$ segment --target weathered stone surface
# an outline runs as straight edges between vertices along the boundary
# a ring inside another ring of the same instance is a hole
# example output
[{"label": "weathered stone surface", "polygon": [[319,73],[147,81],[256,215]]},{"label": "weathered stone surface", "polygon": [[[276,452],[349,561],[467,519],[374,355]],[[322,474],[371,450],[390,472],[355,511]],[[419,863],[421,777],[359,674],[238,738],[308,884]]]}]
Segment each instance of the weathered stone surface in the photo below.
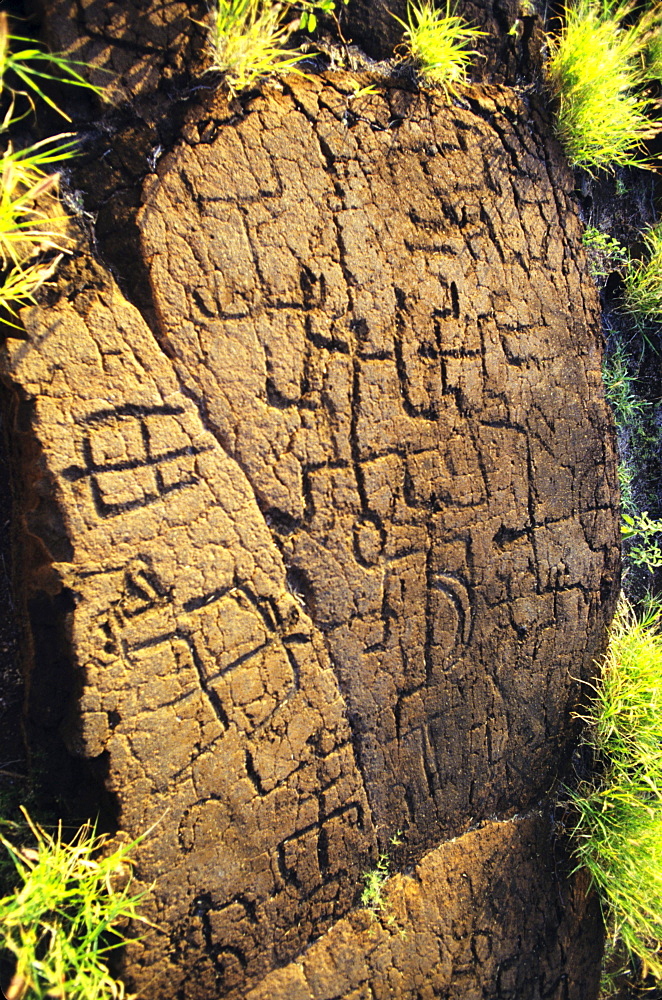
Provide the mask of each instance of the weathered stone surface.
[{"label": "weathered stone surface", "polygon": [[[148,109],[150,96],[156,97],[155,106],[161,108],[157,93],[164,95],[187,70],[194,75],[211,64],[205,49],[205,25],[211,23],[210,6],[200,0],[185,3],[173,0],[165,6],[160,0],[125,0],[100,4],[93,0],[32,0],[45,26],[45,33],[54,51],[65,51],[93,68],[93,81],[107,90],[108,97],[116,103],[131,96],[142,114],[155,121]],[[519,0],[496,0],[488,5],[475,0],[461,0],[452,8],[482,34],[473,43],[476,55],[471,70],[473,79],[515,84],[540,72],[544,36],[543,11],[524,10]],[[407,0],[354,0],[347,6],[337,2],[336,8],[345,36],[375,60],[392,60],[400,54],[404,28],[395,17],[407,22]]]},{"label": "weathered stone surface", "polygon": [[[62,728],[71,753],[93,758],[108,757],[108,787],[117,796],[123,828],[135,832],[162,821],[141,855],[145,880],[158,876],[155,917],[184,954],[193,981],[231,988],[297,953],[312,936],[351,906],[359,873],[367,863],[373,840],[372,826],[341,697],[325,651],[305,612],[287,591],[284,566],[242,471],[205,429],[141,319],[110,284],[77,309],[65,301],[48,314],[34,308],[23,316],[31,341],[9,347],[12,376],[34,400],[34,431],[40,437],[73,550],[71,559],[53,568],[73,599],[69,633],[78,671],[78,698]],[[163,997],[175,994],[183,970],[160,969]],[[147,977],[154,975],[161,938],[150,944]]]},{"label": "weathered stone surface", "polygon": [[[480,1000],[485,997],[513,1000],[529,997],[580,1000],[598,995],[599,969],[593,958],[592,943],[601,931],[597,897],[586,897],[586,880],[580,877],[569,886],[557,870],[552,850],[540,850],[549,838],[548,822],[539,814],[502,823],[493,822],[431,851],[410,875],[395,875],[384,888],[382,908],[373,913],[361,909],[339,922],[295,962],[268,975],[246,1000],[425,1000],[433,998]],[[532,955],[532,961],[522,961],[522,954]]]},{"label": "weathered stone surface", "polygon": [[[44,36],[53,51],[63,52],[89,67],[90,81],[104,90],[104,98],[115,106],[130,98],[134,103],[134,111],[152,120],[156,114],[163,113],[168,99],[172,100],[174,86],[177,80],[203,69],[208,59],[203,53],[205,30],[198,22],[204,22],[209,9],[204,0],[170,0],[165,4],[160,0],[66,0],[31,0],[44,26]],[[164,100],[151,100],[159,93]]]},{"label": "weathered stone surface", "polygon": [[[508,817],[541,801],[564,770],[576,735],[569,716],[603,638],[618,579],[618,525],[611,425],[601,392],[597,300],[581,262],[578,225],[565,191],[571,183],[526,107],[504,89],[474,92],[459,105],[394,89],[355,100],[349,77],[341,74],[260,96],[229,121],[226,107],[198,109],[147,185],[141,218],[144,263],[150,271],[157,337],[99,268],[85,263],[51,306],[24,312],[28,341],[7,346],[3,373],[19,396],[31,596],[58,601],[75,667],[73,696],[66,686],[49,706],[49,650],[38,656],[31,700],[73,754],[97,764],[116,802],[119,825],[131,836],[162,820],[140,851],[140,878],[156,881],[151,916],[164,928],[131,950],[128,978],[154,1000],[256,997],[444,997],[591,998],[597,952],[580,937],[577,955],[568,944],[583,917],[579,894],[562,916],[547,850],[548,827],[536,818],[486,826],[439,848],[439,843],[496,814]],[[404,843],[392,851],[395,864],[421,860],[415,876],[395,879],[393,906],[417,947],[386,926],[369,933],[365,915],[350,916],[363,871],[399,829]],[[461,890],[468,857],[476,891]],[[328,931],[296,965],[287,964]]]},{"label": "weathered stone surface", "polygon": [[0,788],[3,780],[7,783],[23,772],[24,750],[22,745],[20,724],[23,704],[23,690],[21,673],[19,624],[12,575],[11,537],[12,521],[12,500],[6,436],[6,422],[0,414],[0,679]]},{"label": "weathered stone surface", "polygon": [[577,263],[578,223],[563,198],[564,172],[551,173],[550,155],[523,107],[506,90],[474,96],[470,109],[446,106],[439,98],[392,91],[353,104],[349,80],[341,76],[252,101],[249,113],[230,127],[205,119],[204,142],[194,133],[160,164],[139,219],[162,343],[188,393],[197,400],[218,440],[245,472],[296,590],[323,638],[348,708],[358,758],[382,844],[397,829],[407,830],[409,851],[426,850],[484,816],[527,807],[549,789],[574,736],[568,721],[579,678],[587,676],[606,621],[601,595],[612,593],[618,551],[611,425],[602,396],[596,290]]}]

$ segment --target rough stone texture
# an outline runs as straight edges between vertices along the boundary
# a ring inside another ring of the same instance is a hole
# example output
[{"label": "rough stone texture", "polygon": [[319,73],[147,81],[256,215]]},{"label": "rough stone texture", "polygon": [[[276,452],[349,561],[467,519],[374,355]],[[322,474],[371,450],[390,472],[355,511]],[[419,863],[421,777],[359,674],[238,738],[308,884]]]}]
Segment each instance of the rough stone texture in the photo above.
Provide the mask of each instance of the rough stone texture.
[{"label": "rough stone texture", "polygon": [[202,142],[195,131],[158,166],[140,220],[161,341],[188,393],[197,400],[218,440],[245,472],[289,573],[290,584],[321,633],[347,705],[358,758],[382,844],[397,829],[407,830],[409,852],[427,849],[485,816],[528,807],[549,789],[573,742],[568,717],[601,638],[618,556],[611,422],[602,398],[596,292],[577,262],[578,224],[564,199],[565,173],[551,174],[550,156],[524,106],[503,90],[474,96],[470,108],[451,107],[434,97],[391,91],[354,106],[347,77],[301,84],[281,96],[258,98],[231,128],[206,116]]},{"label": "rough stone texture", "polygon": [[[256,997],[476,997],[589,1000],[596,991],[595,908],[584,914],[582,881],[575,881],[563,909],[555,881],[547,825],[536,817],[485,826],[439,847],[440,842],[495,814],[510,816],[539,802],[565,772],[575,735],[569,716],[603,638],[618,583],[618,525],[612,431],[601,389],[596,291],[584,273],[570,184],[537,116],[507,90],[478,90],[450,108],[441,99],[393,89],[356,99],[348,76],[340,74],[256,97],[231,118],[226,102],[193,110],[177,148],[160,162],[144,191],[142,262],[151,279],[156,335],[98,267],[79,259],[50,307],[25,311],[27,341],[8,343],[3,372],[20,400],[15,440],[22,453],[24,558],[35,638],[30,717],[107,782],[123,833],[135,835],[162,818],[140,851],[140,878],[156,882],[151,915],[163,928],[130,951],[128,979],[154,1000]],[[139,68],[126,67],[127,92],[148,94],[156,81],[131,6],[77,4],[77,33],[110,17],[102,36],[111,63],[131,49]],[[421,861],[413,877],[397,877],[391,890],[396,921],[416,944],[353,909],[363,872],[399,829],[404,846],[391,849],[395,865]],[[172,4],[162,23],[175,48],[182,5]],[[161,6],[145,5],[149,27]]]},{"label": "rough stone texture", "polygon": [[[71,596],[70,639],[76,662],[78,698],[61,727],[72,754],[107,759],[108,787],[117,797],[123,828],[138,832],[161,818],[158,833],[144,848],[142,862],[146,880],[159,875],[155,916],[183,952],[199,996],[211,996],[216,982],[228,989],[293,955],[353,901],[356,882],[367,862],[373,838],[371,820],[336,682],[318,633],[285,585],[285,570],[243,473],[205,429],[138,314],[111,285],[90,299],[24,315],[30,343],[9,346],[11,375],[34,401],[33,426],[42,443],[72,551],[52,568]],[[177,993],[178,970],[160,970],[169,996]],[[148,977],[154,973],[161,938],[150,947]]]},{"label": "rough stone texture", "polygon": [[[46,28],[46,37],[54,50],[65,51],[94,68],[93,81],[107,89],[109,98],[116,103],[130,95],[137,103],[135,109],[154,121],[156,116],[148,111],[150,95],[165,94],[188,70],[194,75],[210,63],[204,51],[204,25],[210,21],[209,5],[197,0],[188,3],[172,0],[166,4],[159,0],[128,0],[100,3],[95,0],[31,0]],[[477,54],[471,72],[474,79],[511,84],[533,79],[540,72],[544,42],[544,12],[528,5],[525,10],[519,0],[496,0],[488,4],[475,0],[460,0],[453,9],[484,34],[473,43]],[[393,15],[407,22],[407,0],[352,0],[347,7],[339,0],[336,10],[346,38],[362,48],[367,55],[376,60],[390,60],[397,56],[403,35],[402,26]]]},{"label": "rough stone texture", "polygon": [[106,101],[116,106],[131,98],[134,113],[151,121],[164,112],[167,101],[174,98],[178,82],[201,71],[209,60],[203,53],[205,30],[198,22],[205,22],[209,6],[202,0],[100,0],[28,0],[43,25],[44,39],[54,51],[63,52],[91,68],[89,74],[91,82],[103,89]]},{"label": "rough stone texture", "polygon": [[[586,897],[586,879],[580,878],[571,886],[559,879],[551,851],[540,851],[549,834],[547,821],[537,814],[503,823],[491,823],[431,851],[410,875],[395,875],[384,888],[382,908],[374,912],[359,910],[336,924],[297,961],[268,975],[246,1000],[430,1000],[434,997],[446,1000],[521,1000],[525,997],[584,1000],[597,995],[600,970],[593,960],[591,942],[601,933],[597,897]],[[522,962],[522,954],[532,955],[532,962]],[[520,919],[522,908],[528,915],[525,923]]]},{"label": "rough stone texture", "polygon": [[16,776],[24,773],[24,751],[21,738],[21,723],[23,695],[20,655],[20,635],[16,603],[14,599],[11,558],[12,504],[5,422],[0,416],[0,675],[2,679],[0,686],[0,789],[10,784]]}]

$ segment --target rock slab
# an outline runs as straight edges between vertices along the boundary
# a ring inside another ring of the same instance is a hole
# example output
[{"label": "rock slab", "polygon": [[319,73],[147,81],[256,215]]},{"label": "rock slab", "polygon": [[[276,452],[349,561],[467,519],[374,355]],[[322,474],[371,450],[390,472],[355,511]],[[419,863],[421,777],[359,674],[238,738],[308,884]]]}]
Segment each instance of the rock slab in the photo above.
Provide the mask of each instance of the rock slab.
[{"label": "rock slab", "polygon": [[[139,851],[141,879],[155,883],[150,915],[161,928],[130,949],[128,979],[157,1000],[280,996],[341,997],[589,997],[596,969],[565,948],[562,911],[551,910],[553,873],[531,862],[549,831],[535,819],[464,832],[495,815],[507,818],[537,806],[566,767],[577,734],[569,719],[604,639],[619,574],[617,496],[612,427],[601,389],[598,298],[582,264],[577,218],[564,192],[570,182],[535,118],[510,91],[482,88],[457,104],[392,88],[358,98],[348,74],[330,75],[257,96],[233,119],[221,103],[197,110],[146,186],[139,223],[156,319],[152,329],[98,265],[81,260],[51,306],[25,310],[26,342],[9,341],[2,365],[19,403],[28,595],[57,599],[74,676],[40,721],[77,757],[102,771],[122,830],[133,837],[159,821]],[[396,865],[420,865],[393,888],[403,930],[416,941],[415,952],[382,923],[364,972],[351,972],[369,943],[366,914],[354,914],[362,876],[386,847]],[[347,974],[316,986],[301,955],[317,938],[311,956],[351,952]],[[509,850],[518,892],[496,894],[506,909],[479,920]],[[37,650],[31,704],[46,703],[53,666],[48,649]],[[453,885],[456,924],[445,922],[431,870]],[[470,845],[480,892],[463,894],[461,852]],[[542,985],[527,966],[543,946],[552,957]],[[463,919],[480,957],[464,945]]]},{"label": "rock slab", "polygon": [[469,108],[447,105],[438,97],[391,90],[356,101],[347,75],[254,100],[242,120],[227,126],[209,110],[202,131],[192,128],[147,185],[140,224],[158,323],[156,334],[188,394],[196,400],[212,432],[245,473],[296,594],[322,636],[347,707],[373,816],[384,842],[398,829],[407,830],[410,849],[426,850],[480,818],[533,804],[549,788],[572,739],[568,716],[602,638],[617,569],[618,549],[611,421],[602,397],[597,295],[578,258],[578,222],[562,194],[568,176],[558,169],[526,108],[506,90],[482,90]]}]

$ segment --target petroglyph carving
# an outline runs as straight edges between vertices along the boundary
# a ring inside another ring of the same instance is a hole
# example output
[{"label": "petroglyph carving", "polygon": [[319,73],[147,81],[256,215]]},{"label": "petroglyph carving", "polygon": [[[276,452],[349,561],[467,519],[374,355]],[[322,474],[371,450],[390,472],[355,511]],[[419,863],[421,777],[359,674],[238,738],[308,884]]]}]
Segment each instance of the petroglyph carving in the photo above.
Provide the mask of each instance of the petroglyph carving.
[{"label": "petroglyph carving", "polygon": [[[50,335],[34,348],[20,344],[13,353],[13,376],[29,383],[65,352],[73,358],[68,381],[35,400],[37,413],[71,429],[49,456],[60,486],[60,499],[76,537],[73,562],[57,564],[61,580],[77,594],[71,635],[79,668],[79,699],[64,731],[70,750],[78,756],[108,756],[108,787],[116,794],[127,829],[144,829],[167,811],[168,822],[159,839],[162,902],[175,924],[197,912],[194,900],[204,884],[208,900],[199,938],[184,933],[187,964],[208,969],[219,989],[230,989],[241,976],[253,979],[271,966],[273,925],[295,906],[301,931],[287,935],[276,951],[284,961],[351,904],[357,879],[375,844],[370,814],[336,683],[323,647],[300,603],[287,592],[285,569],[241,471],[202,426],[193,405],[178,397],[171,371],[138,316],[112,287],[84,321],[66,304],[51,317]],[[252,927],[248,938],[236,914],[238,894],[248,901]],[[128,400],[113,407],[90,407],[85,401],[106,397]],[[75,355],[94,356],[95,363],[78,367]],[[42,322],[39,309],[26,322]]]},{"label": "petroglyph carving", "polygon": [[[585,655],[554,632],[557,613],[578,616],[591,631],[600,614],[584,586],[585,572],[610,575],[603,547],[574,520],[580,507],[601,523],[608,505],[599,484],[613,481],[612,458],[598,468],[594,452],[583,451],[576,428],[586,422],[588,319],[596,301],[571,260],[574,221],[550,185],[542,138],[518,131],[517,114],[503,91],[450,112],[432,96],[367,97],[360,119],[348,121],[344,86],[311,82],[256,104],[234,129],[218,128],[210,142],[182,145],[162,160],[148,187],[140,221],[162,342],[190,395],[199,400],[216,434],[245,472],[287,567],[293,591],[322,634],[347,704],[374,817],[382,830],[408,829],[421,847],[434,845],[440,825],[449,835],[487,806],[501,780],[519,802],[525,779],[506,760],[521,737],[533,761],[525,774],[545,774],[548,733],[538,710],[517,737],[505,705],[516,684],[540,705],[548,688],[540,670],[539,649],[556,645],[555,669]],[[593,494],[574,471],[589,465]],[[503,176],[518,172],[517,191],[499,180]],[[573,455],[558,459],[561,437]],[[397,107],[402,111],[400,128],[390,128]],[[475,752],[480,739],[490,744],[489,754]],[[470,723],[480,703],[487,718]],[[551,566],[569,567],[562,580]]]},{"label": "petroglyph carving", "polygon": [[206,449],[193,447],[175,418],[184,412],[181,407],[166,406],[141,408],[130,405],[109,410],[102,410],[89,414],[84,420],[87,429],[82,442],[84,467],[73,466],[63,471],[63,475],[73,481],[87,476],[96,510],[100,517],[112,517],[155,502],[172,491],[196,484],[199,480],[194,474],[194,456]]},{"label": "petroglyph carving", "polygon": [[[25,480],[46,476],[60,514],[40,540],[71,600],[66,625],[76,670],[75,697],[62,731],[71,753],[103,765],[122,828],[134,836],[167,813],[157,835],[140,848],[143,878],[156,881],[152,917],[166,930],[135,946],[127,961],[132,984],[160,1000],[240,999],[259,983],[295,983],[287,997],[345,996],[341,980],[313,983],[307,967],[287,965],[330,928],[364,971],[347,973],[347,996],[358,999],[376,979],[368,958],[356,958],[362,927],[346,928],[363,871],[400,830],[393,861],[409,864],[486,817],[522,812],[548,792],[573,745],[569,716],[602,636],[618,566],[615,465],[606,408],[600,392],[596,293],[577,264],[578,224],[553,174],[553,157],[524,106],[505,90],[476,93],[462,105],[392,89],[367,97],[361,118],[348,118],[349,80],[340,73],[252,98],[234,119],[212,105],[187,122],[183,138],[149,178],[138,223],[152,286],[155,334],[92,262],[93,288],[24,313],[28,339],[7,348],[6,373],[28,402],[25,433],[39,439],[39,460]],[[463,997],[469,954],[489,969],[483,983],[509,982],[511,954],[484,922],[469,926],[464,882],[456,885],[457,919],[450,929],[425,915],[437,896],[429,880],[413,893],[412,928],[426,943],[420,988]],[[494,854],[474,840],[473,875],[488,878]],[[401,995],[414,997],[419,972],[398,953],[409,976]],[[448,880],[461,879],[462,863],[452,852]],[[67,542],[47,549],[58,529]]]}]

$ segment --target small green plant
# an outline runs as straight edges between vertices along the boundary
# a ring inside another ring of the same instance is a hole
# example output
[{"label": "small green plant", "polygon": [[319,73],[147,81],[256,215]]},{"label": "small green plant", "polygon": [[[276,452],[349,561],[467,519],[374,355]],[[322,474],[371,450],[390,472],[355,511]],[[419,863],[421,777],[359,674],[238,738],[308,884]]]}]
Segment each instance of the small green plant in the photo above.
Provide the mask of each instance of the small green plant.
[{"label": "small green plant", "polygon": [[211,35],[214,63],[213,68],[223,73],[230,92],[234,94],[254,85],[260,79],[278,72],[296,71],[298,64],[306,57],[301,53],[296,53],[283,47],[297,25],[295,21],[285,22],[289,8],[266,0],[218,0]]},{"label": "small green plant", "polygon": [[514,37],[519,41],[523,36],[525,28],[523,18],[534,17],[537,15],[535,5],[528,0],[522,0],[519,6],[519,16],[516,18],[507,34]]},{"label": "small green plant", "polygon": [[634,491],[636,475],[632,465],[621,458],[618,465],[618,476],[622,510],[630,514],[636,513],[636,503],[634,495]]},{"label": "small green plant", "polygon": [[103,855],[106,837],[96,835],[94,826],[84,825],[70,843],[63,842],[61,827],[53,838],[24,811],[25,818],[34,838],[35,848],[18,848],[0,834],[0,842],[10,854],[22,885],[11,894],[0,899],[0,945],[14,957],[15,968],[7,995],[17,1000],[44,1000],[51,996],[63,1000],[123,1000],[125,987],[110,974],[107,964],[109,953],[126,943],[122,930],[128,920],[144,920],[136,911],[143,894],[131,895],[130,853],[139,841],[121,846],[111,854]]},{"label": "small green plant", "polygon": [[639,960],[645,971],[662,980],[662,637],[659,631],[661,616],[659,607],[653,606],[640,621],[622,598],[612,627],[609,645],[588,717],[587,741],[592,748],[596,767],[594,780],[584,782],[571,797],[579,818],[574,831],[576,854],[581,865],[585,865],[600,893],[610,938]]},{"label": "small green plant", "polygon": [[48,173],[44,168],[72,154],[69,145],[59,144],[53,145],[51,140],[47,140],[16,153],[9,142],[0,159],[0,265],[7,277],[0,291],[0,301],[8,311],[14,312],[13,304],[19,287],[35,287],[42,283],[46,274],[52,270],[51,265],[29,263],[49,251],[66,252],[69,241],[66,231],[66,217],[58,208],[57,193],[60,175]]},{"label": "small green plant", "polygon": [[633,564],[640,567],[644,567],[651,572],[658,568],[662,567],[662,549],[657,541],[647,541],[640,544],[632,546],[628,553],[628,557]]},{"label": "small green plant", "polygon": [[[64,146],[51,146],[50,151],[34,146],[17,154],[9,143],[0,157],[0,296],[0,308],[7,314],[15,316],[19,305],[26,300],[32,299],[35,291],[50,278],[62,255],[69,251],[71,241],[66,230],[66,218],[58,207],[59,174],[46,173],[42,168],[45,162],[62,159],[68,154]],[[45,260],[43,255],[50,252],[58,255]]]},{"label": "small green plant", "polygon": [[365,885],[361,895],[361,905],[369,910],[375,915],[386,908],[386,902],[383,895],[384,886],[390,875],[390,859],[388,853],[380,853],[375,868],[363,874]]},{"label": "small green plant", "polygon": [[[603,379],[606,397],[614,415],[617,431],[619,459],[618,476],[623,517],[622,532],[625,576],[624,585],[632,596],[643,596],[643,590],[652,583],[650,575],[662,567],[662,520],[656,521],[649,517],[648,510],[659,506],[657,490],[650,485],[651,479],[659,480],[660,426],[658,406],[645,396],[650,386],[646,376],[644,347],[638,337],[633,335],[629,321],[627,345],[612,328],[608,332],[608,349],[603,358]],[[645,331],[640,329],[640,336],[645,338]]]},{"label": "small green plant", "polygon": [[289,0],[283,3],[274,3],[269,0],[217,0],[210,34],[213,54],[213,69],[222,72],[231,93],[235,94],[255,85],[260,80],[278,73],[291,72],[302,73],[298,65],[310,55],[286,47],[291,35],[298,30],[313,32],[317,26],[318,12],[335,17],[335,0]]},{"label": "small green plant", "polygon": [[356,80],[349,80],[348,83],[352,91],[348,98],[349,101],[355,100],[378,93],[377,87],[373,84],[369,84],[362,87]]},{"label": "small green plant", "polygon": [[[333,18],[342,40],[342,35],[339,29],[339,23],[335,11],[335,4],[334,0],[294,0],[294,5],[296,9],[300,10],[300,15],[297,29],[311,33],[316,29],[318,21],[318,14],[324,14]],[[343,4],[347,5],[350,0],[342,0]],[[293,0],[289,0],[292,4]]]},{"label": "small green plant", "polygon": [[662,549],[657,539],[662,533],[662,520],[654,520],[650,518],[646,510],[639,514],[624,514],[621,529],[621,534],[624,540],[631,542],[638,538],[638,544],[630,544],[627,554],[629,560],[637,566],[644,566],[652,571],[662,566]]},{"label": "small green plant", "polygon": [[27,111],[17,117],[16,102],[18,97],[26,97],[30,109],[35,110],[34,95],[53,109],[68,121],[72,120],[43,90],[43,81],[55,81],[86,89],[102,97],[103,91],[85,80],[75,67],[82,67],[86,64],[73,61],[61,55],[47,52],[38,48],[32,40],[23,37],[10,34],[6,12],[0,15],[0,94],[7,90],[10,96],[10,102],[2,127],[3,131],[24,117]]},{"label": "small green plant", "polygon": [[650,518],[647,511],[645,511],[636,516],[624,516],[621,528],[621,534],[624,539],[629,539],[642,536],[649,537],[657,534],[662,533],[662,520],[654,520]]},{"label": "small green plant", "polygon": [[658,223],[643,234],[647,255],[645,259],[640,261],[632,261],[625,273],[625,306],[632,313],[644,320],[662,320],[662,223]]},{"label": "small green plant", "polygon": [[[215,0],[215,9],[210,33],[213,56],[213,69],[222,72],[231,94],[236,94],[257,84],[260,80],[279,73],[292,72],[303,74],[298,65],[311,55],[286,46],[291,36],[296,31],[313,32],[317,26],[319,13],[334,18],[341,39],[340,25],[335,13],[336,5],[335,0],[287,0],[281,3],[274,3],[269,0]],[[344,5],[350,0],[342,0]]]},{"label": "small green plant", "polygon": [[639,14],[637,0],[574,0],[565,7],[565,24],[559,35],[548,39],[549,55],[546,70],[550,90],[557,103],[557,132],[571,163],[590,172],[601,169],[612,170],[618,166],[651,166],[644,154],[644,143],[662,130],[662,125],[655,119],[656,99],[647,87],[650,77],[645,68],[645,54],[662,21],[662,5],[655,3],[643,14]]},{"label": "small green plant", "polygon": [[[4,310],[5,316],[1,318],[9,326],[17,326],[7,316],[17,317],[19,306],[29,301],[34,301],[34,293],[51,278],[62,258],[61,253],[49,262],[28,264],[22,263],[13,268],[8,272],[0,285],[0,313]],[[64,248],[62,252],[68,252],[68,248]]]},{"label": "small green plant", "polygon": [[587,226],[582,237],[582,243],[586,249],[589,262],[589,271],[594,278],[606,278],[611,271],[622,269],[628,262],[628,251],[619,241],[593,226]]},{"label": "small green plant", "polygon": [[469,26],[465,20],[456,14],[450,0],[446,0],[445,10],[438,10],[430,0],[425,0],[419,5],[409,0],[406,22],[396,17],[404,29],[404,47],[406,57],[414,62],[425,82],[441,86],[448,95],[456,92],[458,87],[467,83],[467,73],[476,51],[471,47],[478,37],[485,33]]},{"label": "small green plant", "polygon": [[636,428],[640,423],[642,418],[649,407],[649,403],[641,399],[636,389],[637,377],[632,371],[631,363],[622,344],[618,343],[616,347],[608,354],[604,358],[602,371],[606,397],[612,408],[617,426],[621,428]]},{"label": "small green plant", "polygon": [[651,79],[662,82],[662,33],[656,32],[651,37],[648,44],[645,55],[645,64],[647,76]]},{"label": "small green plant", "polygon": [[[379,854],[377,864],[375,868],[363,874],[365,885],[361,895],[361,905],[369,911],[374,921],[378,916],[382,924],[397,931],[398,935],[403,939],[407,937],[407,931],[405,927],[396,928],[397,920],[384,894],[384,888],[391,875],[391,867],[390,856],[386,851]],[[389,841],[395,846],[399,846],[404,842],[400,839],[403,831],[398,831]]]},{"label": "small green plant", "polygon": [[621,177],[617,177],[615,183],[615,192],[618,197],[623,197],[627,196],[628,192],[628,187],[626,183]]}]

